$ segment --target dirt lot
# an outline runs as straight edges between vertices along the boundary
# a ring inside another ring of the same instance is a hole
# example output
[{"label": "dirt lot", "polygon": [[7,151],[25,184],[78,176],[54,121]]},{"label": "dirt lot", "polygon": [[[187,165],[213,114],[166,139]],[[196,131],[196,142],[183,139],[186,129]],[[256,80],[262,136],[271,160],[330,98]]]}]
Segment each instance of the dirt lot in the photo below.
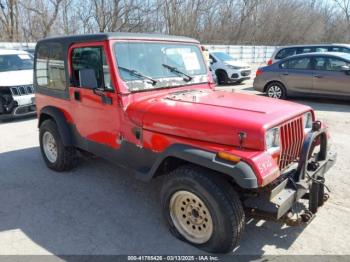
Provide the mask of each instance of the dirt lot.
[{"label": "dirt lot", "polygon": [[[82,159],[79,168],[67,174],[59,174],[48,170],[42,161],[38,144],[38,132],[35,119],[30,118],[0,124],[0,255],[9,254],[146,254],[203,254],[202,252],[174,238],[168,231],[162,219],[158,197],[161,180],[147,183],[136,180],[126,171],[99,159]],[[338,160],[335,167],[328,174],[328,184],[331,190],[331,198],[308,226],[289,227],[276,223],[259,220],[248,221],[245,234],[235,254],[275,254],[350,254],[350,140],[350,103],[331,100],[308,99],[295,101],[314,107],[319,118],[327,122],[331,130],[334,150],[338,152]],[[228,91],[253,93],[250,81],[243,85],[219,87]]]}]

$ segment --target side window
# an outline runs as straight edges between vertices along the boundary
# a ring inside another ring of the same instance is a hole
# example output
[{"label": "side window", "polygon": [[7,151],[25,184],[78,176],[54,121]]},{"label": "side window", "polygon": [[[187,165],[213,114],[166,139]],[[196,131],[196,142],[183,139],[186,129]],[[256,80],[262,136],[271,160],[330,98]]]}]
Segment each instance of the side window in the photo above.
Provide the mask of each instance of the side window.
[{"label": "side window", "polygon": [[301,58],[291,59],[281,64],[281,68],[286,69],[296,69],[301,70],[310,69],[311,61],[312,60],[308,57],[305,57]]},{"label": "side window", "polygon": [[303,48],[298,48],[297,53],[300,54],[309,53],[314,52],[315,48],[313,47],[301,47]]},{"label": "side window", "polygon": [[296,54],[297,49],[295,48],[286,48],[281,50],[277,53],[276,58],[277,59],[283,59]]},{"label": "side window", "polygon": [[55,44],[50,44],[50,52],[48,64],[48,76],[49,80],[48,87],[49,89],[64,90],[66,89],[66,78],[65,74],[64,55],[63,48],[61,44],[53,43]]},{"label": "side window", "polygon": [[50,44],[43,44],[39,46],[37,54],[36,67],[36,71],[35,73],[37,82],[39,87],[57,90],[66,90],[66,81],[64,59],[64,54],[62,45],[58,43],[52,43]]},{"label": "side window", "polygon": [[316,57],[315,60],[315,70],[327,70],[326,68],[327,62],[327,58],[325,57]]},{"label": "side window", "polygon": [[48,88],[48,68],[49,50],[48,45],[44,44],[43,44],[38,47],[36,61],[36,69],[35,71],[36,79],[38,86]]},{"label": "side window", "polygon": [[331,57],[316,57],[315,60],[315,70],[335,71],[342,71],[341,68],[343,66],[349,66],[349,64],[345,61],[337,58]]},{"label": "side window", "polygon": [[73,49],[72,56],[72,70],[74,86],[78,87],[80,82],[79,75],[79,70],[84,69],[93,69],[97,80],[98,86],[107,90],[114,90],[111,84],[111,80],[110,73],[105,54],[103,47],[82,47]]},{"label": "side window", "polygon": [[350,53],[350,49],[345,47],[331,47],[329,51],[334,52]]},{"label": "side window", "polygon": [[328,52],[328,48],[326,47],[316,47],[315,52]]},{"label": "side window", "polygon": [[213,62],[217,62],[217,60],[211,55],[209,55],[209,57]]},{"label": "side window", "polygon": [[337,58],[329,57],[328,59],[328,63],[326,65],[326,70],[331,71],[342,71],[341,68],[343,66],[348,66],[349,64],[343,60]]}]

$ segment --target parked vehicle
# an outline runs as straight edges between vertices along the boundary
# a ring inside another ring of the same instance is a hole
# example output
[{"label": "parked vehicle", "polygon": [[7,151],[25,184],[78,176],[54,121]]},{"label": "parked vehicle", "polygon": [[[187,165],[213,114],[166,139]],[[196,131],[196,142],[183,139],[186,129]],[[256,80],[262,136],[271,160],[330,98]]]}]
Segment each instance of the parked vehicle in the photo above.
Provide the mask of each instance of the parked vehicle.
[{"label": "parked vehicle", "polygon": [[2,120],[26,115],[35,114],[35,107],[33,83],[33,57],[28,53],[24,51],[10,50],[1,49],[0,52],[0,120]]},{"label": "parked vehicle", "polygon": [[346,99],[350,99],[350,54],[331,52],[325,53],[312,53],[290,57],[268,66],[257,69],[256,77],[253,84],[255,90],[266,93],[268,97],[276,98],[280,98],[284,99],[288,96],[305,96],[330,97]]},{"label": "parked vehicle", "polygon": [[266,64],[270,65],[280,60],[294,55],[301,54],[319,52],[335,52],[350,53],[350,44],[320,44],[316,45],[300,45],[284,46],[276,49],[271,58]]},{"label": "parked vehicle", "polygon": [[255,214],[261,212],[273,219],[285,219],[297,200],[310,194],[309,210],[299,216],[307,222],[324,202],[324,175],[335,161],[335,155],[329,151],[327,130],[321,122],[317,121],[313,110],[308,106],[256,96],[216,91],[201,52],[199,42],[191,38],[149,34],[112,33],[49,38],[39,41],[36,47],[34,83],[36,91],[40,147],[44,161],[49,168],[59,172],[69,170],[76,165],[77,152],[88,152],[110,160],[133,171],[138,178],[147,180],[164,175],[161,193],[161,203],[165,219],[172,233],[177,237],[209,252],[229,252],[238,244],[245,227],[245,211]]},{"label": "parked vehicle", "polygon": [[210,52],[210,66],[212,70],[216,74],[218,83],[221,84],[226,84],[230,82],[241,83],[245,80],[250,79],[251,71],[250,66],[246,63],[237,59],[236,59],[229,55],[223,52]]}]

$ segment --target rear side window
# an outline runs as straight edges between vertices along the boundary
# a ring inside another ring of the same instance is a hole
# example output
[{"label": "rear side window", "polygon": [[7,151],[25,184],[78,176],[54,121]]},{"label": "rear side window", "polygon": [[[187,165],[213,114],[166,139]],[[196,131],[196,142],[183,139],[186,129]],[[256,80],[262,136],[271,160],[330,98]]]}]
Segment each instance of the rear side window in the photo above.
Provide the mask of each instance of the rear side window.
[{"label": "rear side window", "polygon": [[62,45],[58,43],[52,43],[50,44],[43,44],[38,47],[36,63],[36,69],[35,74],[38,86],[44,88],[56,90],[66,90],[66,81],[64,59],[64,54]]},{"label": "rear side window", "polygon": [[277,59],[283,59],[296,54],[297,50],[296,48],[286,48],[281,50],[277,53],[276,58]]},{"label": "rear side window", "polygon": [[282,63],[281,63],[280,67],[284,69],[296,69],[301,70],[310,69],[311,63],[311,58],[307,57],[302,57],[304,58],[296,58],[288,60]]}]

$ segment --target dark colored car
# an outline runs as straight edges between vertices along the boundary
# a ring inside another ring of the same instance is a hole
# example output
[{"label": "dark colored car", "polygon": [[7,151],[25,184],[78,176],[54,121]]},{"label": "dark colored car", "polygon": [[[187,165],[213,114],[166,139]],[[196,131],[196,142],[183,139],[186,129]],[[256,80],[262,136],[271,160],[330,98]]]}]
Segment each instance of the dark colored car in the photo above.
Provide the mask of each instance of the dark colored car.
[{"label": "dark colored car", "polygon": [[298,55],[287,58],[268,66],[260,68],[257,71],[253,86],[255,90],[266,93],[268,97],[277,98],[285,98],[288,96],[307,96],[328,97],[350,99],[350,54],[329,52],[323,53],[311,53],[302,55]]}]

